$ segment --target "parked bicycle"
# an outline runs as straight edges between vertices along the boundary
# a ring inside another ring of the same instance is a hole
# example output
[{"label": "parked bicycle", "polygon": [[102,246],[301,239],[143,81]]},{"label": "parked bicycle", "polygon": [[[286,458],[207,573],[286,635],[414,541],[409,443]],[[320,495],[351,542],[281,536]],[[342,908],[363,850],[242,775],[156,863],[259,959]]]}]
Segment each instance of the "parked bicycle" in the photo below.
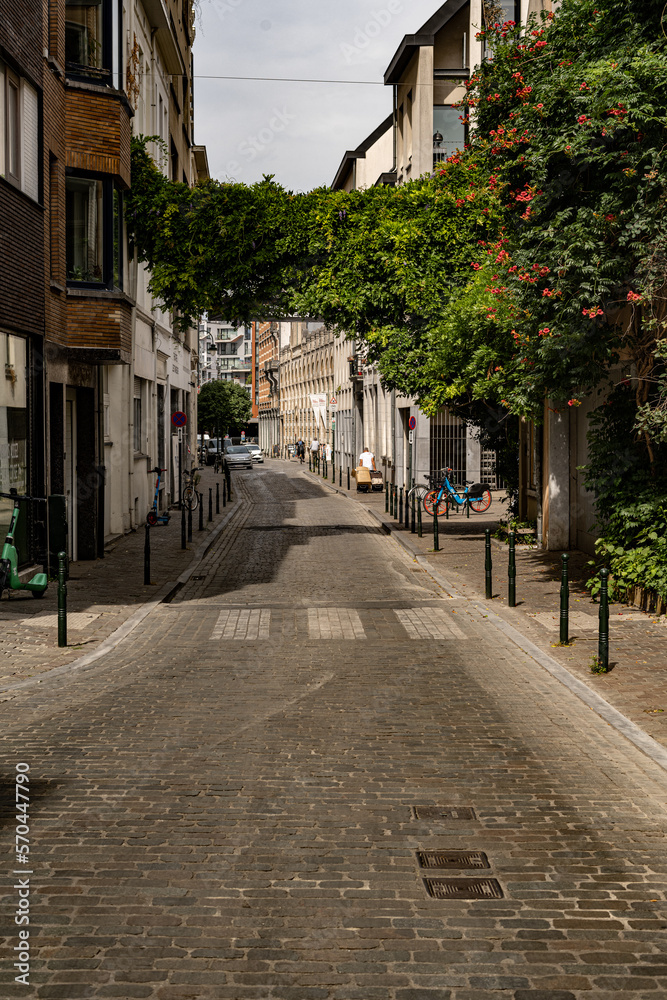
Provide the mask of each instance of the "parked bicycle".
[{"label": "parked bicycle", "polygon": [[440,486],[428,491],[423,501],[425,511],[432,516],[441,516],[446,513],[450,506],[454,509],[465,509],[466,505],[475,512],[484,513],[491,505],[491,493],[489,488],[483,484],[477,483],[468,483],[465,487],[452,485],[448,476],[452,474],[452,468],[443,469],[444,478]]},{"label": "parked bicycle", "polygon": [[183,478],[182,501],[186,508],[195,511],[199,503],[199,497],[196,488],[200,481],[201,477],[196,473],[200,472],[198,467],[193,467],[190,471],[184,470],[182,474]]}]

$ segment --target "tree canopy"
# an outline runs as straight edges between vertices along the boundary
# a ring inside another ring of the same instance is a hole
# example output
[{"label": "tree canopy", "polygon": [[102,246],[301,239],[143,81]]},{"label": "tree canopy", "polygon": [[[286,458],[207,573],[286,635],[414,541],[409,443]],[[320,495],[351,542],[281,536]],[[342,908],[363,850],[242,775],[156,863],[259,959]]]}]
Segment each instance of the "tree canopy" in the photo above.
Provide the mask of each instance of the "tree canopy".
[{"label": "tree canopy", "polygon": [[250,418],[252,410],[250,395],[245,387],[229,380],[213,380],[203,385],[198,396],[198,433],[207,433],[212,436],[223,435],[234,429],[241,430],[246,426]]}]

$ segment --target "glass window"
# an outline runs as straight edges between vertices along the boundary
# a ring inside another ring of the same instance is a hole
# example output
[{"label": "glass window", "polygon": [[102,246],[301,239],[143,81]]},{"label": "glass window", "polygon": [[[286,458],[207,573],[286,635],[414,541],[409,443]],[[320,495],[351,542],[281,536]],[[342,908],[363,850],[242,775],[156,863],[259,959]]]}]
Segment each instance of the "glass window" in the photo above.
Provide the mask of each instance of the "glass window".
[{"label": "glass window", "polygon": [[[0,332],[0,492],[7,492],[14,487],[21,494],[28,493],[27,402],[27,347],[24,339]],[[8,500],[0,499],[0,535],[3,539],[8,529],[13,504]]]},{"label": "glass window", "polygon": [[121,0],[66,0],[65,45],[65,59],[68,73],[75,76],[81,76],[114,86],[121,90],[123,85],[121,59],[122,15]]},{"label": "glass window", "polygon": [[0,60],[0,174],[35,200],[39,198],[40,165],[39,158],[39,93],[25,78],[15,74]]},{"label": "glass window", "polygon": [[104,36],[106,3],[101,0],[66,0],[65,50],[68,69],[78,70],[86,75],[98,76],[111,67],[105,67]]},{"label": "glass window", "polygon": [[104,283],[103,225],[103,208],[104,186],[101,180],[69,176],[66,185],[66,233],[67,277],[69,281]]},{"label": "glass window", "polygon": [[434,135],[433,139],[434,147],[434,163],[442,161],[453,154],[458,149],[462,149],[465,143],[465,127],[461,119],[462,112],[461,108],[448,105],[434,106],[433,115]]},{"label": "glass window", "polygon": [[66,180],[66,251],[67,281],[121,288],[123,284],[124,247],[123,194],[115,188],[110,180],[68,174]]}]

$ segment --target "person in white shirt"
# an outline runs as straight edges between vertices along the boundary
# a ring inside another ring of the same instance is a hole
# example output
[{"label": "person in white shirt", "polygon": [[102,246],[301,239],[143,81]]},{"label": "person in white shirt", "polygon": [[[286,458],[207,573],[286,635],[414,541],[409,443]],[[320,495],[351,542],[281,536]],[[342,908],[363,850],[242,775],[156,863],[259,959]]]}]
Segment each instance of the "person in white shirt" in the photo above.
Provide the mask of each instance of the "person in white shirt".
[{"label": "person in white shirt", "polygon": [[313,438],[311,442],[310,449],[312,453],[317,454],[319,450],[319,443],[317,438]]},{"label": "person in white shirt", "polygon": [[369,451],[366,446],[359,458],[359,463],[360,467],[364,467],[370,470],[376,470],[374,454]]}]

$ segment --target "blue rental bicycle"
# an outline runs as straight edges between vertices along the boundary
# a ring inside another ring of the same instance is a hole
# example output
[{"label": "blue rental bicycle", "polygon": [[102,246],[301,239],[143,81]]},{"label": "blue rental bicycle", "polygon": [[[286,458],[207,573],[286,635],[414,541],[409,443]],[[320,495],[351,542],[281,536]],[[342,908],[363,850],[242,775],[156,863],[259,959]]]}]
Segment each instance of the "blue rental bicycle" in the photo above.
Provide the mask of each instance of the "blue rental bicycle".
[{"label": "blue rental bicycle", "polygon": [[423,499],[424,510],[431,515],[440,516],[448,512],[449,505],[456,509],[465,509],[466,505],[475,512],[484,513],[491,505],[491,493],[489,488],[483,484],[477,483],[471,483],[464,487],[456,487],[450,482],[449,477],[452,473],[452,468],[443,469],[444,478],[439,488],[431,489]]}]

